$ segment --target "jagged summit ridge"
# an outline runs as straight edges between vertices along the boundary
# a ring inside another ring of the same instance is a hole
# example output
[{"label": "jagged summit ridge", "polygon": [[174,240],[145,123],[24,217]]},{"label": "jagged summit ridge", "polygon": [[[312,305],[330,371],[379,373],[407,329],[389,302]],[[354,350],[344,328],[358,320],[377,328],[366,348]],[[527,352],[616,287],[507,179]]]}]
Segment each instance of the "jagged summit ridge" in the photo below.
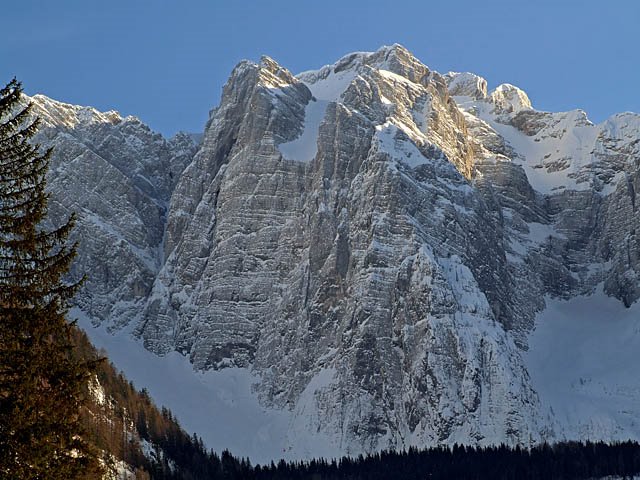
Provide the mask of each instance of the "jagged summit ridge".
[{"label": "jagged summit ridge", "polygon": [[37,94],[32,97],[24,96],[23,101],[33,103],[37,115],[46,126],[51,127],[62,126],[68,128],[73,128],[80,124],[108,123],[115,124],[123,120],[122,116],[116,111],[100,112],[92,107],[74,105],[56,101],[42,94]]},{"label": "jagged summit ridge", "polygon": [[192,160],[196,145],[187,134],[179,134],[169,141],[153,131],[134,116],[122,117],[116,111],[101,112],[91,107],[81,107],[58,102],[43,95],[34,95],[23,100],[33,104],[32,113],[42,119],[44,127],[35,139],[39,144],[54,147],[48,183],[51,199],[49,203],[49,217],[57,225],[73,212],[79,215],[74,237],[82,246],[71,273],[77,279],[88,273],[84,288],[75,300],[95,321],[120,326],[128,324],[148,292],[162,260],[158,250],[162,243],[167,206],[172,188],[185,165]]},{"label": "jagged summit ridge", "polygon": [[448,85],[449,93],[454,96],[464,96],[471,97],[477,100],[485,99],[488,95],[487,86],[487,81],[483,78],[475,74],[468,72],[448,72],[445,76]]},{"label": "jagged summit ridge", "polygon": [[[301,452],[310,447],[307,431],[319,432],[335,454],[439,443],[530,443],[562,437],[562,430],[533,389],[522,355],[537,312],[545,307],[545,295],[563,298],[589,293],[602,283],[606,292],[629,305],[639,298],[636,195],[638,186],[638,116],[623,114],[593,126],[582,112],[549,113],[535,110],[524,92],[506,83],[489,92],[483,78],[467,73],[442,75],[429,69],[401,46],[395,45],[370,53],[356,52],[320,69],[295,75],[267,56],[258,63],[243,61],[234,69],[207,124],[201,143],[165,141],[133,121],[63,124],[46,132],[56,143],[70,135],[74,141],[59,148],[105,159],[106,198],[126,199],[125,204],[105,213],[101,200],[83,190],[73,194],[88,201],[76,206],[68,199],[72,154],[64,153],[52,182],[55,197],[70,208],[100,213],[86,225],[102,234],[88,240],[79,268],[100,269],[93,257],[115,239],[122,252],[105,261],[106,269],[84,293],[79,306],[96,321],[128,326],[148,349],[162,356],[176,351],[189,358],[196,370],[249,371],[259,379],[253,390],[265,407],[289,416],[282,443]],[[103,151],[100,138],[110,138]]]}]

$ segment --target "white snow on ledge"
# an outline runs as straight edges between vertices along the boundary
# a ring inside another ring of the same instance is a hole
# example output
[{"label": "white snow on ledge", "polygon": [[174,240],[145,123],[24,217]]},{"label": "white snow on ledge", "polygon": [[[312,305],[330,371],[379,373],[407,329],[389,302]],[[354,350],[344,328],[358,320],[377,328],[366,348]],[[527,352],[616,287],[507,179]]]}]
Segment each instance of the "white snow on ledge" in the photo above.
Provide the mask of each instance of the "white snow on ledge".
[{"label": "white snow on ledge", "polygon": [[[427,163],[428,161],[412,141],[408,138],[402,139],[398,138],[398,131],[403,129],[389,121],[383,124],[376,126],[375,140],[377,140],[380,151],[387,153],[390,157],[407,165],[412,168]],[[412,132],[403,131],[408,136]]]},{"label": "white snow on ledge", "polygon": [[312,99],[307,105],[305,109],[305,118],[303,132],[299,137],[292,141],[278,145],[278,147],[284,158],[304,162],[309,162],[313,160],[317,153],[317,145],[319,129],[321,123],[324,118],[327,106],[329,101]]},{"label": "white snow on ledge", "polygon": [[606,295],[600,287],[593,295],[576,297],[567,301],[546,298],[547,308],[537,316],[535,329],[529,336],[529,351],[523,356],[534,388],[538,393],[543,404],[551,408],[557,421],[557,439],[625,440],[630,439],[640,440],[640,378],[637,367],[637,360],[640,349],[640,301],[626,309],[620,301]]}]

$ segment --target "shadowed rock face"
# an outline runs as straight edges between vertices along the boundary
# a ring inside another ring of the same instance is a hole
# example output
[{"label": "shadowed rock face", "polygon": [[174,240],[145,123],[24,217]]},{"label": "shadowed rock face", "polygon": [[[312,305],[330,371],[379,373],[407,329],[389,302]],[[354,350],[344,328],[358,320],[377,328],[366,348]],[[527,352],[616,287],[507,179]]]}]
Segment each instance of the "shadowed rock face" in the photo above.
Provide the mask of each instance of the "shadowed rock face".
[{"label": "shadowed rock face", "polygon": [[354,53],[322,69],[294,76],[267,56],[258,64],[243,61],[233,71],[198,148],[186,134],[167,141],[135,120],[33,97],[48,125],[40,141],[57,147],[51,177],[52,217],[58,220],[72,210],[79,211],[82,248],[76,271],[94,271],[78,305],[95,319],[119,326],[131,324],[148,349],[160,355],[176,350],[189,357],[196,370],[247,367],[261,377],[255,388],[264,405],[293,411],[294,423],[329,435],[345,453],[439,443],[532,443],[555,435],[531,387],[521,357],[536,312],[544,307],[544,294],[566,297],[588,292],[603,281],[607,292],[629,305],[639,297],[636,192],[638,188],[640,120],[626,113],[594,127],[581,111],[556,114],[534,111],[526,94],[510,84],[488,92],[485,80],[472,74],[437,74],[398,44],[371,53]]},{"label": "shadowed rock face", "polygon": [[77,215],[77,225],[72,239],[80,242],[79,254],[72,268],[72,276],[77,279],[86,274],[86,284],[76,298],[78,305],[98,322],[107,322],[116,326],[125,326],[148,297],[162,261],[161,250],[170,195],[184,167],[192,160],[196,146],[189,136],[180,134],[168,141],[133,117],[122,118],[117,112],[102,113],[90,107],[80,107],[57,102],[41,95],[24,99],[34,104],[33,113],[41,118],[42,129],[35,140],[44,145],[53,147],[48,183],[50,194],[49,215],[53,223],[60,224],[74,211]]}]

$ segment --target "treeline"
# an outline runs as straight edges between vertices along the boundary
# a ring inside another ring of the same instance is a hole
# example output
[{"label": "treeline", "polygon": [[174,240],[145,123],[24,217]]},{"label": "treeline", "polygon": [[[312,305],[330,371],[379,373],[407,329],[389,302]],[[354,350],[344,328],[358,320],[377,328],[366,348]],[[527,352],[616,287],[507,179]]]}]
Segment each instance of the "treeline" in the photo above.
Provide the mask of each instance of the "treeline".
[{"label": "treeline", "polygon": [[247,460],[236,458],[225,450],[220,458],[216,454],[210,453],[211,469],[206,476],[188,478],[239,480],[411,480],[574,480],[597,479],[612,476],[628,479],[640,474],[640,443],[628,441],[610,444],[587,442],[568,442],[551,445],[546,444],[530,449],[514,448],[505,446],[483,447],[437,447],[423,450],[413,449],[403,452],[384,452],[353,458],[347,457],[337,460],[315,460],[299,462],[287,462],[283,460],[264,466],[251,466]]},{"label": "treeline", "polygon": [[591,479],[613,476],[629,478],[640,473],[640,444],[631,441],[613,444],[569,442],[550,445],[546,444],[530,449],[513,448],[505,446],[487,447],[475,447],[455,446],[451,448],[439,447],[423,450],[411,449],[406,452],[385,452],[354,458],[344,458],[338,461],[313,460],[309,462],[280,463],[264,467],[257,467],[251,472],[245,472],[237,478],[268,480],[284,479],[327,480],[375,480],[380,479],[429,480],[490,480],[552,480]]},{"label": "treeline", "polygon": [[[97,379],[104,392],[104,400],[100,402],[95,392],[91,396],[93,400],[83,414],[85,428],[90,441],[102,451],[109,452],[112,459],[124,461],[140,480],[282,480],[366,480],[389,479],[526,480],[552,480],[591,479],[612,476],[627,478],[640,474],[640,444],[631,441],[608,444],[603,442],[567,442],[551,445],[545,444],[529,449],[508,446],[476,447],[461,446],[432,448],[421,450],[413,448],[403,452],[386,451],[365,456],[293,462],[281,461],[267,465],[252,465],[247,459],[237,458],[227,451],[218,454],[206,449],[201,439],[184,431],[169,410],[157,408],[145,390],[139,391],[106,360],[98,364]],[[98,354],[82,331],[75,329],[75,341],[78,353],[87,359],[95,359]],[[106,461],[114,479],[115,466]]]}]

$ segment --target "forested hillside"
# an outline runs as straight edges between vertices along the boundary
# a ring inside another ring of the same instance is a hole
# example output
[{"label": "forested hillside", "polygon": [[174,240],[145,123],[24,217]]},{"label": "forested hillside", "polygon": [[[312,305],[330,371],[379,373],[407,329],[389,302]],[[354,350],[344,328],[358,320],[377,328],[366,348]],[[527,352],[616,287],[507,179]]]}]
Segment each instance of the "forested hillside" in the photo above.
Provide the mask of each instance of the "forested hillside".
[{"label": "forested hillside", "polygon": [[[140,391],[119,372],[102,356],[103,360],[98,365],[95,378],[88,386],[90,401],[82,413],[83,422],[90,442],[103,451],[109,479],[121,479],[188,480],[221,478],[221,458],[212,452],[207,452],[201,440],[195,435],[190,436],[180,426],[169,410],[157,408],[145,390]],[[101,356],[90,343],[85,333],[78,329],[74,329],[74,341],[79,355],[85,359],[94,359]]]}]

